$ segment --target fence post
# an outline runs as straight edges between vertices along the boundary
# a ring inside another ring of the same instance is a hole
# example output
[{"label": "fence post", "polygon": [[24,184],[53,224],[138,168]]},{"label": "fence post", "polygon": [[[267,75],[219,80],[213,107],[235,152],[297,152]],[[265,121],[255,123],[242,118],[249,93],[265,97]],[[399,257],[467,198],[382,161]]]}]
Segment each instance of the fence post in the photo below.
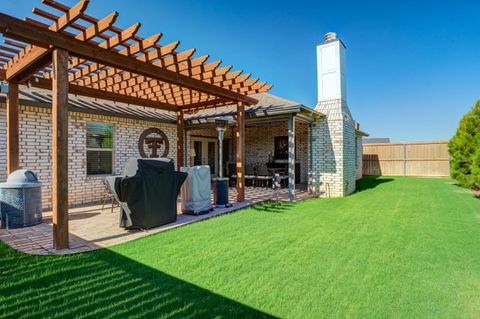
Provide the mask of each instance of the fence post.
[{"label": "fence post", "polygon": [[403,176],[406,176],[407,157],[407,154],[406,149],[407,145],[405,142],[403,145]]}]

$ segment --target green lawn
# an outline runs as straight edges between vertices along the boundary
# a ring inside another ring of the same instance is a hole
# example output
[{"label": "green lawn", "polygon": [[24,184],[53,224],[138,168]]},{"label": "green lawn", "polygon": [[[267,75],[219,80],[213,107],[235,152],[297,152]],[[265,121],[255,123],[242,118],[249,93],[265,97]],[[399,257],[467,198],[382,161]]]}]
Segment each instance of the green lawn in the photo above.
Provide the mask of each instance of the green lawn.
[{"label": "green lawn", "polygon": [[277,317],[300,318],[478,318],[480,314],[480,200],[474,198],[470,192],[453,185],[449,179],[382,178],[367,178],[358,183],[359,192],[347,198],[337,199],[316,199],[294,204],[263,205],[191,225],[104,250],[65,257],[35,257],[17,253],[0,242],[0,316],[15,318],[73,317],[84,318],[96,317],[103,318],[236,318]]}]

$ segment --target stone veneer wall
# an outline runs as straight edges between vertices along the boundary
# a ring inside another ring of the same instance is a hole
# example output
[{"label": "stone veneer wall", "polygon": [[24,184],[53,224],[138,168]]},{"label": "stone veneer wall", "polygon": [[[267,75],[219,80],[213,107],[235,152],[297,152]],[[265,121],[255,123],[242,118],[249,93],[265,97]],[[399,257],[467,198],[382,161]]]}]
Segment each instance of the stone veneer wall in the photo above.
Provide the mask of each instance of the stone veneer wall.
[{"label": "stone veneer wall", "polygon": [[[246,127],[246,133],[245,142],[246,148],[245,153],[246,165],[255,165],[268,162],[269,154],[274,155],[274,138],[277,136],[288,136],[288,131],[287,122],[274,122],[269,124]],[[301,173],[300,180],[301,183],[308,183],[309,157],[309,125],[303,122],[296,121],[296,159],[300,164]],[[216,129],[208,129],[192,130],[187,133],[187,145],[190,145],[190,136],[193,135],[209,137],[217,137]],[[225,138],[230,140],[230,159],[235,162],[236,148],[234,129],[230,128],[225,132]]]},{"label": "stone veneer wall", "polygon": [[355,190],[356,162],[355,149],[356,147],[354,122],[345,102],[341,100],[331,100],[321,102],[316,106],[316,110],[326,115],[312,124],[312,169],[310,179],[310,190],[319,197],[340,197],[345,196],[351,193]]},{"label": "stone veneer wall", "polygon": [[[164,131],[169,140],[170,146],[168,157],[176,160],[176,124],[168,124],[152,121],[146,121],[108,116],[69,112],[69,202],[71,206],[98,201],[105,197],[105,189],[103,183],[103,176],[86,176],[86,123],[97,122],[113,124],[114,138],[114,174],[121,174],[129,158],[138,157],[138,139],[143,130],[152,127],[156,127]],[[47,108],[32,107],[21,105],[20,110],[20,166],[35,171],[38,175],[43,184],[42,191],[42,199],[44,208],[50,208],[51,204],[51,110]],[[2,123],[0,127],[0,142],[6,146],[5,113],[5,105],[0,106],[0,119]],[[6,152],[4,148],[0,155],[0,180],[4,181],[6,177]]]}]

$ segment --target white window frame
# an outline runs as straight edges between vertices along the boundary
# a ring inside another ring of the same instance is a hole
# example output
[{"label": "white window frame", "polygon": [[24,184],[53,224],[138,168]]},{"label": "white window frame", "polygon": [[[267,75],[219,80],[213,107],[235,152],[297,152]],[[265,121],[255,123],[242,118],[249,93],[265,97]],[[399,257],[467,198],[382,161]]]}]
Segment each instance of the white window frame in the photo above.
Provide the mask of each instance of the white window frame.
[{"label": "white window frame", "polygon": [[[115,154],[114,150],[115,146],[115,125],[112,123],[101,122],[97,122],[89,121],[91,122],[86,122],[85,127],[85,144],[86,148],[85,155],[85,173],[86,177],[91,178],[99,177],[110,176],[114,175],[115,169],[114,165],[115,161]],[[87,146],[88,132],[88,125],[91,124],[100,124],[111,125],[112,127],[112,148],[90,148]],[[88,171],[88,165],[87,161],[88,157],[88,151],[100,151],[111,152],[112,154],[112,170],[110,174],[89,174]]]}]

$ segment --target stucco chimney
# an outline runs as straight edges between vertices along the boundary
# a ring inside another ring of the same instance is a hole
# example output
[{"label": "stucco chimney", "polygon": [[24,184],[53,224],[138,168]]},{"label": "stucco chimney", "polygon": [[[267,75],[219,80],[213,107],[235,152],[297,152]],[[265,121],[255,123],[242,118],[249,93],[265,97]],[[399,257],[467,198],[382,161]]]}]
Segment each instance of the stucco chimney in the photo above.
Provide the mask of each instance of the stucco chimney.
[{"label": "stucco chimney", "polygon": [[345,46],[337,37],[336,33],[330,32],[324,35],[324,42],[317,46],[317,63],[318,85],[318,102],[337,99],[342,100],[346,102],[347,95],[346,86],[346,77]]}]

